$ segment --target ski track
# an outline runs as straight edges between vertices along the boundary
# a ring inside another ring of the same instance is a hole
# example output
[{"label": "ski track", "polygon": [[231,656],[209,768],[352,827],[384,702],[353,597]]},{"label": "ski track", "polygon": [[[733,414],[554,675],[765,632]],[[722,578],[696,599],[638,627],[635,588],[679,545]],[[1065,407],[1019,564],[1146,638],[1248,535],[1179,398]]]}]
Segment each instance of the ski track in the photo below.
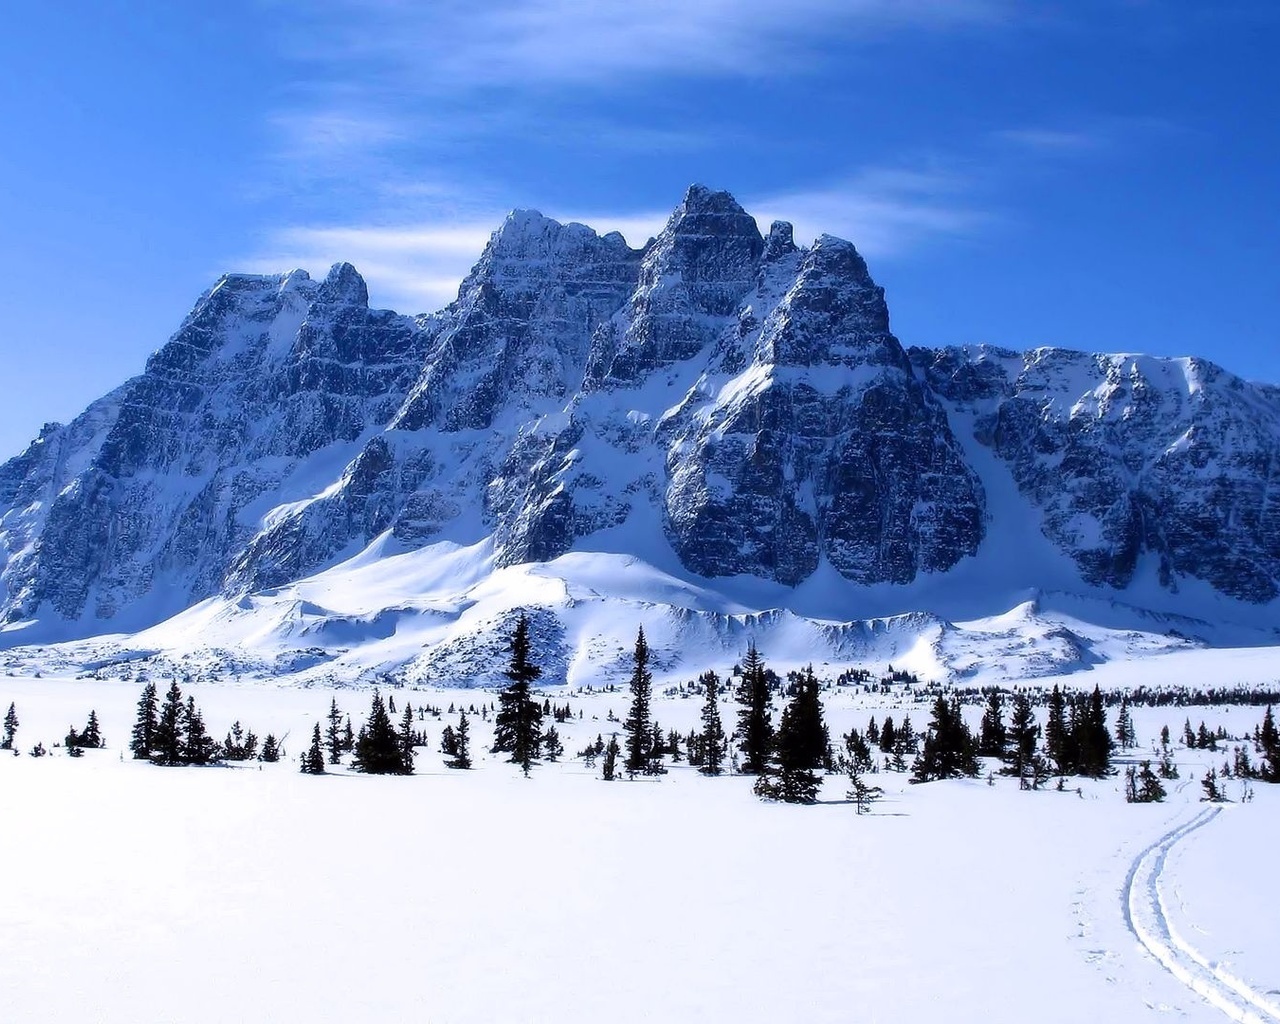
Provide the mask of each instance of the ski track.
[{"label": "ski track", "polygon": [[1168,855],[1175,845],[1216,818],[1223,811],[1221,806],[1212,806],[1202,810],[1188,821],[1167,832],[1140,852],[1130,867],[1124,889],[1123,908],[1126,925],[1146,950],[1180,982],[1233,1020],[1246,1024],[1280,1024],[1280,1005],[1195,949],[1170,921],[1161,882]]}]

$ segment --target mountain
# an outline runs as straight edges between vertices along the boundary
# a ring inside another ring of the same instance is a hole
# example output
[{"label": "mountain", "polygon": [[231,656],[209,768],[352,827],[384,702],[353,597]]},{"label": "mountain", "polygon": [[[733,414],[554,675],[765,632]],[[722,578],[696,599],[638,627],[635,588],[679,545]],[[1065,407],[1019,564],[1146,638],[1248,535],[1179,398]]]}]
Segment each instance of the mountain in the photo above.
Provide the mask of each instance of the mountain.
[{"label": "mountain", "polygon": [[886,301],[853,244],[827,235],[801,248],[781,221],[765,234],[729,194],[694,186],[645,248],[526,210],[508,215],[446,309],[416,318],[368,308],[368,289],[353,266],[338,263],[320,283],[301,271],[281,276],[226,275],[209,290],[144,371],[66,425],[49,424],[25,452],[0,467],[0,643],[12,646],[131,634],[65,649],[85,653],[219,649],[278,672],[349,663],[360,673],[484,674],[516,607],[536,607],[541,648],[562,676],[600,656],[600,640],[645,619],[652,636],[731,648],[745,629],[791,635],[798,657],[916,657],[936,671],[964,675],[988,639],[1029,663],[1088,665],[1114,637],[1133,633],[1136,648],[1189,642],[1277,643],[1272,623],[1280,590],[1280,511],[1270,493],[1280,460],[1280,389],[1246,382],[1203,360],[989,348],[905,349],[891,332]]}]

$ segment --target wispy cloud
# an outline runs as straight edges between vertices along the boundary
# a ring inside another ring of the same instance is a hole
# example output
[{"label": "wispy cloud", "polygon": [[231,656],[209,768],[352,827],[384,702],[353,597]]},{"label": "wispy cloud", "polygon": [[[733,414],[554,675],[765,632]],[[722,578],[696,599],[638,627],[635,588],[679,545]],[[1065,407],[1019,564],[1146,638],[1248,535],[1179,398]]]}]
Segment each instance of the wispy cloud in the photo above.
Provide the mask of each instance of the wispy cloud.
[{"label": "wispy cloud", "polygon": [[815,38],[866,37],[903,28],[945,28],[997,21],[1010,12],[1009,0],[792,0],[784,5],[772,0],[646,0],[494,0],[482,5],[460,0],[413,3],[402,0],[324,0],[308,9],[291,9],[292,51],[299,57],[328,64],[380,62],[384,72],[416,86],[454,92],[463,87],[503,85],[536,86],[552,83],[615,82],[619,76],[675,73],[688,76],[764,74],[774,69],[796,70],[812,53],[804,44]]},{"label": "wispy cloud", "polygon": [[[542,138],[567,133],[596,147],[621,151],[690,151],[707,147],[720,134],[709,125],[672,125],[635,111],[612,115],[600,99],[664,81],[706,78],[766,80],[812,75],[855,58],[852,45],[894,32],[955,30],[1001,23],[1016,9],[1010,0],[726,0],[493,0],[479,5],[469,0],[317,0],[301,7],[290,5],[279,23],[285,52],[297,65],[303,81],[273,114],[276,160],[293,164],[297,174],[328,176],[350,156],[363,167],[382,155],[400,162],[434,146],[437,152],[485,139]],[[284,14],[287,9],[275,0],[262,0]]]},{"label": "wispy cloud", "polygon": [[1104,140],[1097,132],[1069,131],[1044,128],[1001,129],[993,134],[996,140],[1035,151],[1059,153],[1094,149],[1103,144]]},{"label": "wispy cloud", "polygon": [[1180,136],[1186,133],[1186,128],[1166,118],[1147,116],[1108,115],[1082,118],[1070,126],[1033,125],[995,131],[989,136],[996,144],[1039,156],[1060,157],[1080,155],[1144,145],[1156,140]]},{"label": "wispy cloud", "polygon": [[763,228],[772,219],[792,221],[798,241],[808,241],[825,232],[852,240],[866,256],[884,259],[904,256],[922,247],[949,238],[967,236],[996,218],[976,200],[969,180],[959,174],[930,170],[871,168],[833,185],[762,197],[750,206]]},{"label": "wispy cloud", "polygon": [[255,255],[242,262],[249,271],[276,272],[300,266],[315,275],[324,273],[331,264],[344,260],[355,264],[369,284],[372,304],[408,313],[427,312],[441,308],[456,296],[458,285],[478,257],[500,218],[492,218],[483,223],[432,223],[400,228],[365,225],[290,227],[272,232]]}]

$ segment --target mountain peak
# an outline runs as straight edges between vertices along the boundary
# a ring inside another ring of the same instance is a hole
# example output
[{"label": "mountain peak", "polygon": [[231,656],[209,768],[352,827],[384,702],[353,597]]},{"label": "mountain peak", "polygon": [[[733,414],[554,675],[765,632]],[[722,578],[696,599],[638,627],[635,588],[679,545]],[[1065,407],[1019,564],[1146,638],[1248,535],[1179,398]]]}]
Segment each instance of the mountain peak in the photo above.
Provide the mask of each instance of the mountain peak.
[{"label": "mountain peak", "polygon": [[756,222],[729,192],[713,190],[701,184],[694,184],[688,188],[683,199],[673,212],[664,230],[665,235],[725,238],[739,237],[748,240],[755,258],[759,257],[764,245]]},{"label": "mountain peak", "polygon": [[367,307],[369,300],[367,286],[363,278],[352,264],[345,262],[340,262],[333,265],[320,287],[317,296],[318,301],[325,303]]}]

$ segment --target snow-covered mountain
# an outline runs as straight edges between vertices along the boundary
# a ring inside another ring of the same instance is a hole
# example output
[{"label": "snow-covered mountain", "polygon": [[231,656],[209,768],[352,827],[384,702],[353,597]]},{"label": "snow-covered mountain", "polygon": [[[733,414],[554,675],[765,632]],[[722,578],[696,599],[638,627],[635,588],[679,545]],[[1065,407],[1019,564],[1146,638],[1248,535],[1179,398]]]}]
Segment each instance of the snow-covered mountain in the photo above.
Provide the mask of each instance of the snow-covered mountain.
[{"label": "snow-covered mountain", "polygon": [[798,658],[913,657],[924,668],[964,675],[989,654],[1023,650],[1017,665],[1092,663],[1112,651],[1202,641],[1271,643],[1280,581],[1280,509],[1270,490],[1280,464],[1280,389],[1246,382],[1203,360],[981,348],[906,351],[890,331],[887,303],[852,244],[826,235],[801,248],[784,222],[764,234],[729,194],[692,186],[658,237],[636,251],[622,237],[516,210],[497,230],[450,307],[419,318],[369,309],[365,282],[345,263],[325,277],[228,275],[217,282],[143,371],[65,426],[49,424],[25,452],[0,467],[0,642],[10,646],[136,633],[67,647],[67,655],[223,647],[274,671],[480,675],[516,607],[533,607],[554,676],[603,656],[640,620],[675,659],[694,645],[733,649],[745,629],[771,634]]}]

